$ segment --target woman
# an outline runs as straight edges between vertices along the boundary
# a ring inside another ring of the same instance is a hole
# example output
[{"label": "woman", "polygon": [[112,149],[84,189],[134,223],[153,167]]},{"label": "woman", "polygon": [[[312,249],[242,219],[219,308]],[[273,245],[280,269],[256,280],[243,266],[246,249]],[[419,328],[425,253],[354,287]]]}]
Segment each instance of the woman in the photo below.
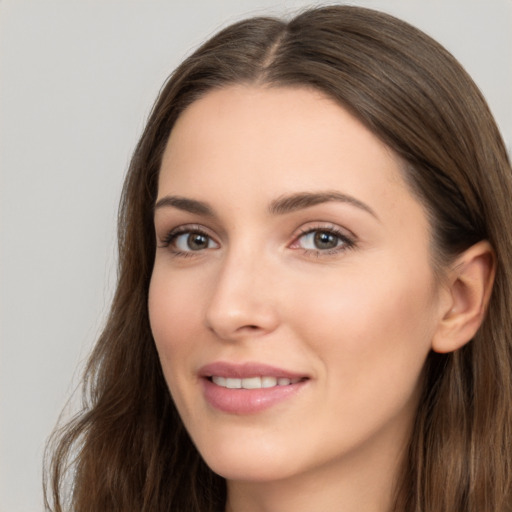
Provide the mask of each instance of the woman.
[{"label": "woman", "polygon": [[262,17],[235,24],[209,40],[175,71],[159,96],[133,158],[124,191],[120,215],[120,273],[110,318],[89,362],[86,378],[90,398],[81,414],[61,432],[50,469],[54,510],[62,510],[61,490],[69,459],[74,457],[71,510],[246,511],[260,510],[471,511],[510,510],[511,372],[511,238],[504,229],[512,219],[510,165],[496,125],[478,89],[452,56],[423,33],[388,15],[353,7],[326,7],[306,12],[287,22]]}]

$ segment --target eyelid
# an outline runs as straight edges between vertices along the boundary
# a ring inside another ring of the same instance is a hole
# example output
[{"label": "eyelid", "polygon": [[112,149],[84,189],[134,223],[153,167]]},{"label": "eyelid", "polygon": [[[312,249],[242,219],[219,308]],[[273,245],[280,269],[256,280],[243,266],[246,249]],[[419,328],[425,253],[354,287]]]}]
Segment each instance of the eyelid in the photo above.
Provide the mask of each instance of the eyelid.
[{"label": "eyelid", "polygon": [[[202,234],[206,236],[210,239],[218,246],[221,244],[218,241],[216,236],[207,228],[199,224],[182,224],[170,229],[166,231],[164,236],[160,238],[160,244],[157,246],[160,248],[169,248],[174,239],[183,234],[192,233],[198,233]],[[187,253],[190,251],[186,251]]]},{"label": "eyelid", "polygon": [[[357,238],[352,231],[341,227],[332,223],[317,222],[315,223],[309,223],[300,227],[294,236],[292,241],[288,247],[296,250],[299,249],[303,251],[306,255],[312,254],[316,256],[327,256],[336,254],[355,248],[357,244]],[[298,246],[297,245],[300,239],[315,232],[323,232],[332,234],[339,238],[343,243],[333,248],[327,249],[309,249]]]},{"label": "eyelid", "polygon": [[[339,253],[355,247],[358,241],[356,236],[348,229],[329,222],[318,221],[316,222],[309,222],[301,226],[292,236],[292,241],[288,244],[288,248],[295,250],[300,249],[305,254],[312,254],[318,256],[327,256]],[[165,231],[165,236],[160,237],[158,248],[171,248],[174,255],[181,256],[198,256],[208,250],[220,248],[220,243],[216,234],[212,233],[210,229],[200,224],[193,223],[189,224],[182,224]],[[196,251],[192,250],[181,250],[176,247],[171,247],[173,241],[179,236],[188,233],[197,233],[207,236],[217,247],[207,247]],[[300,238],[315,232],[322,232],[329,233],[337,237],[342,243],[333,248],[313,249],[304,248],[299,245]]]}]

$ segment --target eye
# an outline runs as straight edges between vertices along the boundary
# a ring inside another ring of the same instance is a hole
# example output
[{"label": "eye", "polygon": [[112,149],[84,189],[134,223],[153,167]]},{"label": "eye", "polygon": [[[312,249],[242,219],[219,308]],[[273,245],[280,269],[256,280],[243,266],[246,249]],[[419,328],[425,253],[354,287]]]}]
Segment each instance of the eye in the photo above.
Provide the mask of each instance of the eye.
[{"label": "eye", "polygon": [[301,236],[301,246],[306,249],[311,250],[327,250],[336,248],[342,242],[339,236],[331,232],[323,231],[316,230]]},{"label": "eye", "polygon": [[178,250],[183,251],[198,251],[210,248],[215,247],[215,244],[211,238],[207,235],[203,233],[197,232],[190,232],[188,233],[184,233],[179,235],[174,238],[174,245]]},{"label": "eye", "polygon": [[197,228],[181,227],[170,231],[162,242],[162,247],[170,247],[173,253],[177,255],[181,255],[186,254],[191,255],[190,253],[203,251],[209,249],[214,249],[219,247],[217,243],[214,239],[202,230]]},{"label": "eye", "polygon": [[319,255],[334,254],[348,249],[354,247],[355,242],[345,234],[333,226],[328,228],[314,228],[303,231],[296,239],[290,247],[293,248],[303,249],[306,253],[312,253]]}]

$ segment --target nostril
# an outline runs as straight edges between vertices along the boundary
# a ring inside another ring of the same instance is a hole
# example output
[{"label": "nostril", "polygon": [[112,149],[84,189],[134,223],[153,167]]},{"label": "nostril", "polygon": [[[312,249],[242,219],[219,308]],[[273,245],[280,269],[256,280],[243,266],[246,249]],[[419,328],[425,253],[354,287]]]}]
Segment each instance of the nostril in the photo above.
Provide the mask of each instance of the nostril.
[{"label": "nostril", "polygon": [[244,332],[251,331],[258,331],[262,328],[257,325],[249,324],[250,325],[245,325],[236,330],[238,330],[238,332],[241,332],[246,331]]}]

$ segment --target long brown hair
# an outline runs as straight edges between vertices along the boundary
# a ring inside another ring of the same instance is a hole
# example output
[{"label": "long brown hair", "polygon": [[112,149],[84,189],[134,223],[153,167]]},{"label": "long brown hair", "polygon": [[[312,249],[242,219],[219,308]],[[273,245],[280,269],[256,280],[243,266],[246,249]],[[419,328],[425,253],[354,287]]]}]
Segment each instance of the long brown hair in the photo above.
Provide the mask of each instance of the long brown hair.
[{"label": "long brown hair", "polygon": [[155,250],[153,214],[161,155],[176,119],[193,101],[211,90],[235,83],[259,84],[266,87],[312,87],[324,92],[349,110],[405,162],[405,177],[428,211],[432,226],[434,264],[441,268],[455,256],[479,240],[488,239],[497,254],[497,274],[487,316],[475,338],[463,348],[451,354],[431,354],[426,362],[424,387],[406,460],[396,490],[396,512],[504,512],[509,505],[512,471],[512,316],[508,307],[512,302],[512,174],[502,139],[482,95],[456,60],[435,41],[406,23],[376,11],[356,7],[336,6],[307,10],[288,22],[270,18],[255,18],[232,25],[213,37],[180,65],[162,89],[133,156],[124,187],[119,216],[119,269],[117,289],[107,324],[86,368],[83,411],[54,435],[47,472],[46,505],[49,510],[97,511],[221,511],[225,505],[225,482],[205,465],[184,429],[164,381],[148,322],[147,297]]}]

